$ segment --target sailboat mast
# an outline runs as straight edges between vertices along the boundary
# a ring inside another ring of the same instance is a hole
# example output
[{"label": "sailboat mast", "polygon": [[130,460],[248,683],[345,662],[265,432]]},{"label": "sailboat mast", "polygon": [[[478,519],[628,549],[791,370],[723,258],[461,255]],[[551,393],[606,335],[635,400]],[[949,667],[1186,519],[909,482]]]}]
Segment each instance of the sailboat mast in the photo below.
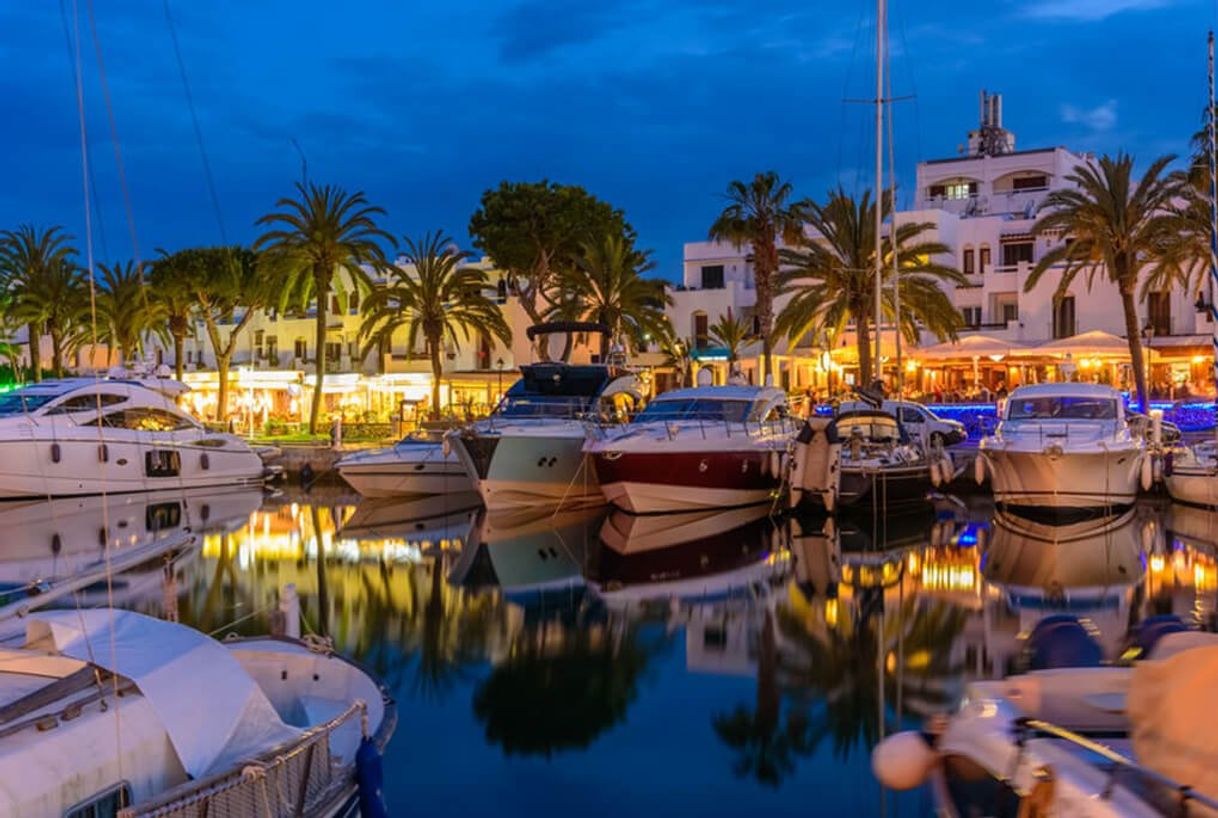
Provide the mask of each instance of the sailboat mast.
[{"label": "sailboat mast", "polygon": [[875,231],[874,276],[875,313],[874,378],[882,383],[882,287],[883,267],[881,234],[883,220],[882,203],[884,186],[883,179],[884,74],[886,10],[885,0],[877,0],[876,82],[875,111]]},{"label": "sailboat mast", "polygon": [[[1215,45],[1214,34],[1212,30],[1208,33],[1208,100],[1207,123],[1209,178],[1210,216],[1211,216],[1209,292],[1208,297],[1212,330],[1211,338],[1214,361],[1215,387],[1218,391],[1218,305],[1215,305],[1215,298],[1218,294],[1218,182],[1216,178],[1217,152],[1218,154],[1215,117]],[[1218,415],[1218,398],[1216,398],[1215,410]],[[1216,435],[1218,435],[1218,425],[1216,425]]]},{"label": "sailboat mast", "polygon": [[896,199],[897,186],[895,172],[894,110],[892,103],[894,96],[892,92],[892,72],[890,64],[888,73],[887,90],[888,103],[887,116],[888,157],[891,204],[890,246],[894,316],[895,381],[897,398],[901,399],[904,389],[904,373],[902,355],[901,310],[896,214],[897,214]]}]

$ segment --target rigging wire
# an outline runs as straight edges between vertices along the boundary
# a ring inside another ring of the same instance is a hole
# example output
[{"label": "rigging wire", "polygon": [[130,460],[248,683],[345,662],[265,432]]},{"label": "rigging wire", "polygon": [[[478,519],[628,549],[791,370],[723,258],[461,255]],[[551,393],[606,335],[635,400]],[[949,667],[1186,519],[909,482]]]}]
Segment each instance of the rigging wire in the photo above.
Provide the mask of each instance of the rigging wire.
[{"label": "rigging wire", "polygon": [[[78,0],[72,0],[74,73],[81,146],[82,182],[85,209],[85,239],[90,299],[91,353],[95,355],[98,341],[96,300],[96,288],[91,217],[91,197],[86,115],[83,87],[83,74],[81,54],[80,14]],[[112,554],[104,476],[105,467],[99,456],[99,469],[102,473],[101,489],[103,527],[106,533],[106,541],[103,554],[106,566],[107,599],[109,622],[109,640],[111,668],[117,670],[117,650],[113,601],[113,573],[111,569]],[[119,715],[119,675],[115,671],[112,675],[115,706],[115,737],[119,778],[122,779],[122,745],[121,722]],[[96,391],[99,410],[96,421],[100,444],[104,446],[104,431],[100,409],[100,391]],[[77,609],[88,644],[88,636],[78,604]],[[95,381],[100,382],[99,374],[95,372]]]},{"label": "rigging wire", "polygon": [[163,0],[163,9],[179,73],[190,114],[194,133],[201,159],[208,191],[222,242],[227,247],[228,241],[221,209],[210,164],[196,110],[193,94],[181,52],[176,30],[168,0]]}]

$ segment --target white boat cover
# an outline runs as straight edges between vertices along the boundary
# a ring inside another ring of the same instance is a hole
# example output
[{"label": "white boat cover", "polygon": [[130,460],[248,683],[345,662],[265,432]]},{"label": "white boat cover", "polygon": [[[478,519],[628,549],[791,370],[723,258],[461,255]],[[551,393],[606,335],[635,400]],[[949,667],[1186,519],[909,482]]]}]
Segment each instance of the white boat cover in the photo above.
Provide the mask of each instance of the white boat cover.
[{"label": "white boat cover", "polygon": [[[1186,648],[1163,659],[1153,659],[1139,663],[1134,670],[1126,703],[1135,755],[1140,763],[1208,797],[1218,799],[1218,747],[1213,739],[1218,733],[1218,709],[1214,705],[1214,695],[1218,687],[1218,646]],[[1191,803],[1189,815],[1218,815]],[[1168,642],[1176,635],[1168,635],[1161,641]]]},{"label": "white boat cover", "polygon": [[185,770],[195,779],[220,771],[299,736],[300,731],[284,723],[260,687],[224,645],[191,628],[123,610],[95,609],[37,613],[28,618],[26,634],[27,644],[92,663],[134,682],[157,714]]}]

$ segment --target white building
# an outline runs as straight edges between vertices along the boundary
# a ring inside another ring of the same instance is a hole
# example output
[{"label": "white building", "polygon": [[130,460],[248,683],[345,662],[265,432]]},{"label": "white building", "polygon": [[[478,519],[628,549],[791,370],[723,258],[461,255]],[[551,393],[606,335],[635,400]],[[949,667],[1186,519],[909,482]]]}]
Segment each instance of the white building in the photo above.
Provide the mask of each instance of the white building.
[{"label": "white building", "polygon": [[[897,212],[898,223],[925,222],[934,226],[924,236],[952,247],[951,256],[941,259],[967,274],[968,284],[954,287],[948,294],[963,316],[966,334],[981,333],[1031,347],[1095,329],[1124,337],[1124,317],[1117,288],[1098,276],[1090,289],[1085,275],[1077,276],[1063,299],[1054,298],[1061,277],[1050,270],[1029,293],[1024,288],[1032,268],[1060,237],[1033,238],[1031,230],[1050,192],[1069,187],[1072,170],[1094,158],[1062,147],[1016,150],[1015,135],[1001,126],[1001,97],[983,94],[980,126],[969,134],[967,153],[956,157],[924,161],[917,165],[914,209]],[[751,314],[755,301],[751,264],[747,261],[748,247],[738,250],[727,244],[703,241],[685,244],[683,281],[673,294],[672,320],[678,334],[708,346],[706,327],[730,309],[736,314]],[[1202,379],[1208,364],[1209,318],[1194,307],[1195,296],[1178,287],[1168,292],[1150,293],[1140,304],[1139,326],[1155,352],[1155,362],[1173,368],[1178,380],[1183,371]],[[806,355],[778,360],[781,383],[795,389],[810,382],[808,370],[817,368],[816,350],[810,348]],[[835,348],[852,351],[853,337],[837,338]],[[883,343],[892,350],[892,333],[886,331]],[[922,346],[937,342],[923,334]],[[746,372],[755,371],[755,364],[745,363]],[[781,343],[775,342],[779,353],[787,352]]]}]

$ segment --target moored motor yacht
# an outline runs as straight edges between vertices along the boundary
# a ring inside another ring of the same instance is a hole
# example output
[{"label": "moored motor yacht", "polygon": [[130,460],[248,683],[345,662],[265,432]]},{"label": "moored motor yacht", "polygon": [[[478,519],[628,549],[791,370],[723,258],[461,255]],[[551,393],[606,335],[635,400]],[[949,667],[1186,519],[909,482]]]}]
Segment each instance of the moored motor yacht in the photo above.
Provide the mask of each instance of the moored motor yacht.
[{"label": "moored motor yacht", "polygon": [[457,454],[443,444],[442,437],[435,435],[419,434],[409,436],[388,448],[352,452],[338,461],[334,466],[342,478],[363,496],[370,498],[445,494],[472,491],[473,485]]},{"label": "moored motor yacht", "polygon": [[382,687],[366,672],[321,646],[286,638],[250,638],[218,642],[190,628],[127,611],[102,608],[32,614],[25,622],[24,631],[5,641],[0,686],[0,813],[16,816],[157,816],[198,815],[353,815],[360,797],[379,800],[379,794],[358,792],[357,767],[367,767],[394,731],[397,711]]},{"label": "moored motor yacht", "polygon": [[260,455],[243,440],[231,434],[210,432],[176,405],[175,398],[188,388],[176,381],[161,379],[98,379],[80,378],[34,383],[0,395],[0,499],[124,493],[156,490],[260,484],[266,471]]},{"label": "moored motor yacht", "polygon": [[981,440],[976,464],[978,481],[988,472],[997,504],[1018,508],[1062,510],[1075,509],[1092,511],[1132,505],[1137,496],[1145,452],[1144,441],[1130,431],[1121,394],[1111,387],[1096,384],[1062,383],[1018,386],[1007,399],[996,433]]},{"label": "moored motor yacht", "polygon": [[1163,480],[1169,494],[1175,501],[1208,508],[1218,508],[1218,445],[1211,439],[1188,447],[1176,447],[1164,461]]},{"label": "moored motor yacht", "polygon": [[606,499],[618,508],[637,513],[667,512],[740,506],[773,500],[783,481],[787,449],[796,429],[788,417],[785,391],[771,387],[735,386],[707,386],[675,390],[659,395],[627,425],[601,429],[585,446]]},{"label": "moored motor yacht", "polygon": [[[558,361],[521,366],[521,378],[509,388],[500,404],[490,416],[449,435],[449,440],[489,510],[562,506],[601,505],[605,500],[595,474],[585,458],[586,422],[594,420],[622,419],[641,397],[641,384],[636,373],[616,364],[569,364]],[[604,331],[601,325],[572,322],[530,327],[529,338],[553,332]]]},{"label": "moored motor yacht", "polygon": [[[883,507],[924,499],[932,485],[932,461],[925,450],[913,442],[894,415],[878,409],[858,409],[840,413],[835,419],[836,438],[840,443],[840,474],[837,500],[843,507],[868,502]],[[823,493],[804,491],[804,497],[823,504]]]}]

